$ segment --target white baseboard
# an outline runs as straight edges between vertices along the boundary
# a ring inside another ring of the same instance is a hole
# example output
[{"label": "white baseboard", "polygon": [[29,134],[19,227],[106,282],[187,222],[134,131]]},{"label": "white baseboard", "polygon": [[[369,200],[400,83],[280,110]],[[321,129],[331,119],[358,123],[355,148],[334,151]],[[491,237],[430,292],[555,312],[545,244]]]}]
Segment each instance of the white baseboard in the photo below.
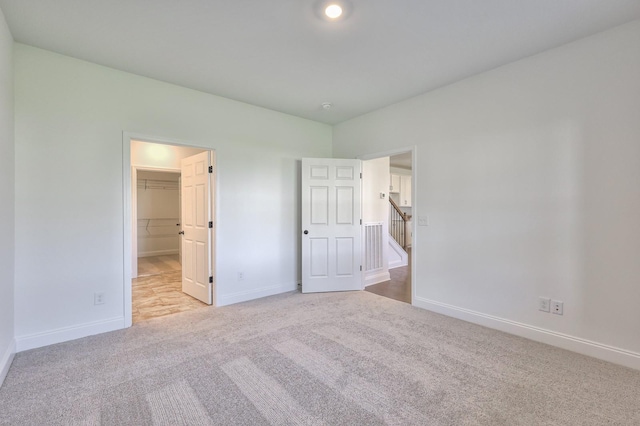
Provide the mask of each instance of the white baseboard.
[{"label": "white baseboard", "polygon": [[501,331],[568,350],[628,367],[640,370],[640,353],[638,353],[577,337],[529,325],[458,307],[415,296],[413,300],[413,305],[418,307]]},{"label": "white baseboard", "polygon": [[16,350],[16,344],[14,339],[11,342],[0,359],[0,387],[1,387],[8,373],[10,367],[14,358]]},{"label": "white baseboard", "polygon": [[406,266],[409,264],[407,263],[403,263],[403,261],[401,260],[397,260],[389,262],[388,267],[388,269],[393,269],[399,267]]},{"label": "white baseboard", "polygon": [[397,267],[406,266],[408,265],[408,254],[394,239],[390,237],[388,246],[389,252],[389,259],[388,265],[388,269],[392,269]]},{"label": "white baseboard", "polygon": [[155,256],[168,255],[179,254],[179,250],[155,250],[157,251],[152,251],[142,252],[138,254],[138,257],[148,257]]},{"label": "white baseboard", "polygon": [[110,319],[103,320],[67,327],[16,337],[16,350],[19,352],[54,344],[77,339],[93,335],[125,328],[124,316]]},{"label": "white baseboard", "polygon": [[369,274],[365,273],[364,283],[364,287],[365,287],[386,281],[390,281],[390,274],[387,269],[386,271],[376,271]]},{"label": "white baseboard", "polygon": [[243,291],[225,295],[222,295],[217,298],[217,306],[224,306],[256,299],[277,294],[298,290],[298,282],[290,282],[292,283],[278,285]]}]

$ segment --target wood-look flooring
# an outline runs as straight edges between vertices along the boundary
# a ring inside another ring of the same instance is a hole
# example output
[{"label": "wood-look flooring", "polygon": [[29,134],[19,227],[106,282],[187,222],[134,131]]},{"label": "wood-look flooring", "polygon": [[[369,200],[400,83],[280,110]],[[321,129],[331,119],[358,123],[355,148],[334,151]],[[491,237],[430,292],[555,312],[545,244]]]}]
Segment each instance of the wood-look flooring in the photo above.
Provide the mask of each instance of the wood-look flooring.
[{"label": "wood-look flooring", "polygon": [[133,323],[181,312],[209,306],[182,292],[181,287],[181,266],[176,255],[138,258],[138,265],[139,277],[132,280],[132,303]]},{"label": "wood-look flooring", "polygon": [[388,281],[372,285],[366,287],[365,290],[376,294],[406,303],[411,303],[411,248],[408,248],[409,262],[407,266],[394,268],[389,270],[391,279]]},{"label": "wood-look flooring", "polygon": [[167,272],[181,271],[181,266],[178,253],[171,255],[164,255],[144,257],[138,257],[138,277],[161,274]]}]

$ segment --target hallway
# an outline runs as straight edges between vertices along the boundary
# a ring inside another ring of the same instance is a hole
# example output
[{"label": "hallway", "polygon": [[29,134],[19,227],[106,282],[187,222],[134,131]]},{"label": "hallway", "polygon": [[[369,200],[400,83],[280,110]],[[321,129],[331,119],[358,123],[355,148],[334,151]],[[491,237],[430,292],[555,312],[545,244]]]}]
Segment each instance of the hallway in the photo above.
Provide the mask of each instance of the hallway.
[{"label": "hallway", "polygon": [[389,270],[391,278],[391,280],[369,286],[365,288],[366,291],[406,303],[411,303],[411,246],[407,250],[409,256],[409,262],[407,266],[394,268]]}]

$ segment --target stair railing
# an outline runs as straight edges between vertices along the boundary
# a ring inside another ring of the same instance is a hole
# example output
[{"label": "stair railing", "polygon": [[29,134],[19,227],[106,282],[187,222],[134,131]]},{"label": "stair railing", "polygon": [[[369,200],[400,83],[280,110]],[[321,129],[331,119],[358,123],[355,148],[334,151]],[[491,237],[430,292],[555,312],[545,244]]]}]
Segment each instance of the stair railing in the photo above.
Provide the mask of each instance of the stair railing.
[{"label": "stair railing", "polygon": [[391,235],[400,246],[406,251],[407,249],[407,223],[409,220],[410,216],[402,211],[394,201],[394,200],[389,197],[390,205],[391,205],[390,210],[389,231]]}]

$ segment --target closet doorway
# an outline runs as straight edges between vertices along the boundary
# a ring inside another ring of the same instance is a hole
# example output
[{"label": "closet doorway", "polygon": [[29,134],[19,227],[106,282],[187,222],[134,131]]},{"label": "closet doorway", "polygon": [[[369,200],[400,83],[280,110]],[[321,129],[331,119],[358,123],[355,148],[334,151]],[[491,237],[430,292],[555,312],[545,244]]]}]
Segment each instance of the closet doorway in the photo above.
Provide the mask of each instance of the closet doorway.
[{"label": "closet doorway", "polygon": [[131,140],[131,314],[133,324],[150,319],[205,307],[213,303],[213,199],[214,178],[213,171],[214,151],[195,148]]},{"label": "closet doorway", "polygon": [[137,198],[136,206],[137,216],[136,224],[137,230],[137,277],[143,277],[181,271],[180,246],[179,232],[180,228],[180,173],[173,171],[165,171],[138,169],[137,174],[136,192]]},{"label": "closet doorway", "polygon": [[205,304],[182,293],[181,288],[182,267],[181,262],[180,220],[181,212],[180,171],[164,171],[149,169],[137,169],[135,199],[137,216],[135,222],[137,233],[137,277],[132,280],[132,307],[133,323],[160,316],[198,307]]}]

